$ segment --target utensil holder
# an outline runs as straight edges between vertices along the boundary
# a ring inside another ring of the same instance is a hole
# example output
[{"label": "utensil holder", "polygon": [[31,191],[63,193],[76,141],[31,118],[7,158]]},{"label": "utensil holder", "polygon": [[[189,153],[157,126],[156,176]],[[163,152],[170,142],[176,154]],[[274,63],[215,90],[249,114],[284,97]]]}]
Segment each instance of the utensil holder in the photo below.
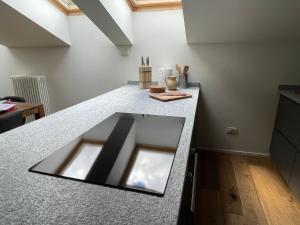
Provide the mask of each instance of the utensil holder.
[{"label": "utensil holder", "polygon": [[179,80],[178,84],[179,83],[178,85],[180,89],[183,89],[188,88],[187,75],[188,74],[184,74],[183,73],[179,74]]},{"label": "utensil holder", "polygon": [[150,86],[152,82],[152,67],[139,67],[139,88],[142,89],[148,89]]}]

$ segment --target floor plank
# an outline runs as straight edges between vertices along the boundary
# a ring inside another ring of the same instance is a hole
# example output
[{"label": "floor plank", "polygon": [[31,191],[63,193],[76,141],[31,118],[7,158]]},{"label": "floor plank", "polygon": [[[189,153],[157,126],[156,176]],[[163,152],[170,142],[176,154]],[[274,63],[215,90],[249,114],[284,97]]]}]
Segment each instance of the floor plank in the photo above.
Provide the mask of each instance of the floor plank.
[{"label": "floor plank", "polygon": [[199,156],[198,181],[196,201],[196,215],[198,215],[194,217],[194,224],[201,225],[223,225],[222,210],[220,195],[220,189],[217,158],[217,153],[200,152]]},{"label": "floor plank", "polygon": [[196,224],[203,225],[223,225],[222,210],[221,205],[220,194],[218,191],[214,191],[204,190],[203,189],[198,192],[200,194],[199,211],[198,211],[200,216],[198,222],[197,220]]},{"label": "floor plank", "polygon": [[268,162],[264,162],[260,159],[253,159],[258,161],[254,164],[252,163],[249,164],[250,171],[254,181],[259,198],[266,216],[270,225],[300,225],[300,218],[298,210],[296,205],[294,204],[295,200],[280,176],[274,168]]},{"label": "floor plank", "polygon": [[223,221],[224,219],[224,224],[227,225],[243,225],[247,224],[246,217],[243,215],[239,215],[227,213],[228,214],[224,214]]},{"label": "floor plank", "polygon": [[235,175],[234,170],[230,156],[231,155],[225,154],[218,154],[219,173],[220,191],[221,195],[221,199],[224,212],[225,213],[227,213],[239,215],[243,215],[245,213],[244,212],[237,184]]},{"label": "floor plank", "polygon": [[218,168],[219,167],[217,157],[218,153],[210,152],[206,152],[204,151],[199,153],[199,177],[202,178],[198,180],[199,188],[202,189],[214,191],[219,191],[220,189],[219,179]]},{"label": "floor plank", "polygon": [[298,212],[299,216],[300,214],[300,203],[297,199],[297,201],[293,202],[293,204],[296,208]]},{"label": "floor plank", "polygon": [[[289,197],[291,196],[291,192],[286,183],[281,177],[279,172],[269,157],[248,157],[250,156],[246,157],[246,158],[248,162],[249,168],[253,168],[254,166],[262,171],[266,171],[265,176],[266,174],[265,180],[271,183],[273,188],[271,189],[279,195]],[[252,176],[253,178],[253,173]]]},{"label": "floor plank", "polygon": [[294,198],[292,193],[274,165],[269,157],[260,157],[236,155],[211,152],[201,152],[199,159],[200,164],[198,182],[199,182],[198,191],[196,198],[196,212],[193,224],[202,225],[296,225],[300,225],[300,204],[298,200]]},{"label": "floor plank", "polygon": [[238,186],[244,209],[245,223],[243,224],[252,225],[267,225],[268,223],[258,197],[248,166],[247,162],[243,156],[235,155],[231,155],[232,160],[234,169],[236,175]]}]

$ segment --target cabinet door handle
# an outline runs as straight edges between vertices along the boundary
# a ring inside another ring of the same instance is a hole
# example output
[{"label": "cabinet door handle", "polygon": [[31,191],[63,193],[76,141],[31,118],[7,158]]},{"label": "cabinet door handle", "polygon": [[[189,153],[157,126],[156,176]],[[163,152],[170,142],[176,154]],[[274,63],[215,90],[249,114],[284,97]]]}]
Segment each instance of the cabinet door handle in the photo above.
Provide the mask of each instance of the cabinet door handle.
[{"label": "cabinet door handle", "polygon": [[197,179],[198,175],[196,174],[198,174],[197,170],[198,166],[198,154],[196,151],[195,156],[194,168],[193,181],[192,189],[191,204],[191,212],[195,213],[195,207],[197,186]]}]

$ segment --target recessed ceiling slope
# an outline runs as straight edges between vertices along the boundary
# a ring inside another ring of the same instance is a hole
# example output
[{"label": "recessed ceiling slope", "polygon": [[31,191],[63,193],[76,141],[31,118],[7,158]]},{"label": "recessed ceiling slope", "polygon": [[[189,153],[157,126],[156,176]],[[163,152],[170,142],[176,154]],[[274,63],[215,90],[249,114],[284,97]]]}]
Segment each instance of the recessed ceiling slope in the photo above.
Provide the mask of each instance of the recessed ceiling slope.
[{"label": "recessed ceiling slope", "polygon": [[[60,24],[50,25],[56,22],[62,22],[60,21],[49,21],[54,18],[51,12],[58,11],[54,8],[49,11],[44,7],[38,8],[42,6],[49,6],[42,3],[49,4],[47,0],[42,0],[38,1],[34,0],[19,1],[13,0],[0,0],[0,44],[1,44],[7,47],[34,47],[57,46],[70,46],[70,41],[66,19],[66,24]],[[53,7],[50,4],[49,7]],[[44,12],[41,10],[47,10]]]},{"label": "recessed ceiling slope", "polygon": [[233,0],[183,0],[183,9],[186,31],[187,39],[189,43],[212,43],[235,42],[271,41],[300,40],[300,0],[294,0],[287,1],[283,0],[251,0],[247,1]]},{"label": "recessed ceiling slope", "polygon": [[123,1],[101,0],[72,0],[80,9],[114,44],[118,46],[129,45],[133,45],[131,26],[132,26],[131,15],[132,13],[130,9],[125,0]]}]

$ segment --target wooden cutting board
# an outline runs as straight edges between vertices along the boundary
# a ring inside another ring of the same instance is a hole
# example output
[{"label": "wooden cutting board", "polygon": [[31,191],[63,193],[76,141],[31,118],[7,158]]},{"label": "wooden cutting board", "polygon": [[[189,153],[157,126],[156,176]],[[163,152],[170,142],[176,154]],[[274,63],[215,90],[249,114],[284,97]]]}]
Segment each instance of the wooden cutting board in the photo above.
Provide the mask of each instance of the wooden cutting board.
[{"label": "wooden cutting board", "polygon": [[164,95],[160,93],[149,93],[149,96],[152,98],[165,102],[177,100],[189,98],[193,97],[192,96],[191,94],[185,93],[187,95],[181,96],[183,95],[179,96],[165,95]]}]

